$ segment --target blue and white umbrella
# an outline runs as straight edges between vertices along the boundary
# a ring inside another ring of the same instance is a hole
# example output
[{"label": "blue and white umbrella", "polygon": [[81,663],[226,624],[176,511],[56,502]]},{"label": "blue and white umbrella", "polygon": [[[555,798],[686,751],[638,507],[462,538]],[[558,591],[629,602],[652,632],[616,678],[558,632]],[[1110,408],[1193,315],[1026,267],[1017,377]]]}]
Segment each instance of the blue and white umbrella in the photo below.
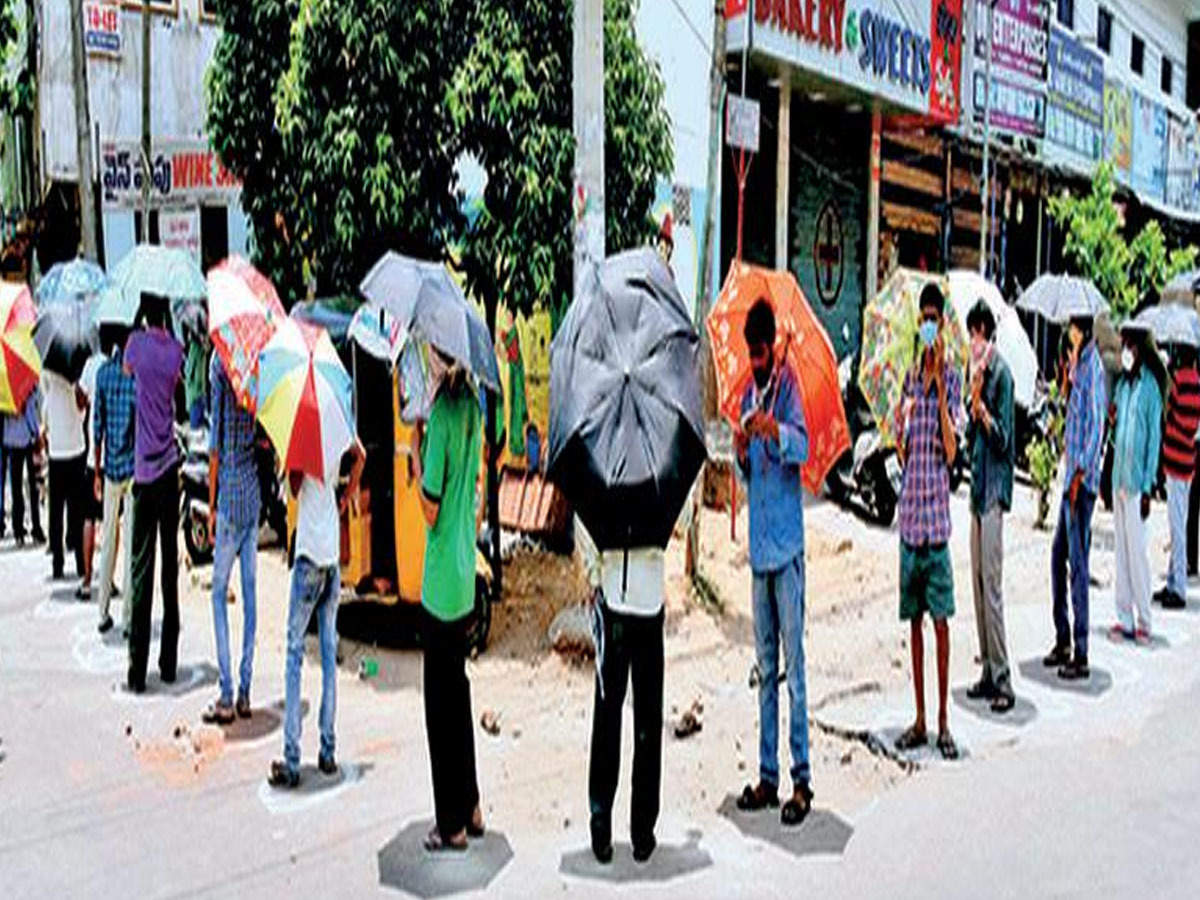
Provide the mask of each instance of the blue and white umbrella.
[{"label": "blue and white umbrella", "polygon": [[1146,308],[1134,319],[1134,323],[1149,329],[1158,345],[1179,344],[1200,348],[1200,315],[1193,306],[1184,306],[1173,303],[1164,303]]},{"label": "blue and white umbrella", "polygon": [[182,339],[184,325],[204,336],[207,331],[204,301],[207,295],[207,283],[197,263],[185,250],[141,243],[120,261],[112,271],[112,290],[104,292],[95,317],[98,322],[133,326],[141,304],[141,294],[148,293],[168,298],[178,337]]},{"label": "blue and white umbrella", "polygon": [[1064,324],[1077,317],[1093,318],[1108,310],[1108,303],[1091,281],[1073,276],[1045,274],[1039,277],[1026,289],[1016,303],[1018,308],[1038,313],[1052,323]]},{"label": "blue and white umbrella", "polygon": [[408,331],[383,307],[372,304],[367,304],[360,307],[352,317],[347,336],[368,354],[394,367],[401,354],[408,337]]},{"label": "blue and white umbrella", "polygon": [[109,278],[102,268],[95,263],[82,258],[54,264],[44,275],[34,294],[39,305],[45,302],[80,299],[92,301],[96,299],[109,283]]}]

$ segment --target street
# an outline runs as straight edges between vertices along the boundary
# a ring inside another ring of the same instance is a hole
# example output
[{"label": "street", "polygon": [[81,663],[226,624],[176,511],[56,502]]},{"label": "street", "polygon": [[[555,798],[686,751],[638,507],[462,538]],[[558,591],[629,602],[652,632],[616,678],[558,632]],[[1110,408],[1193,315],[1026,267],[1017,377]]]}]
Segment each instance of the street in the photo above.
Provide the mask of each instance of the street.
[{"label": "street", "polygon": [[[432,812],[421,694],[421,661],[404,634],[404,618],[344,605],[337,724],[340,776],[328,778],[315,769],[318,662],[311,637],[304,671],[304,783],[297,794],[279,794],[264,785],[268,763],[281,752],[283,571],[277,552],[261,552],[253,719],[221,729],[200,725],[200,713],[216,693],[206,569],[181,573],[181,671],[174,687],[157,683],[152,649],[149,692],[138,699],[124,693],[125,652],[117,630],[100,639],[94,606],[73,600],[73,585],[47,583],[48,561],[39,549],[0,548],[0,811],[0,871],[7,896],[342,896],[375,894],[443,896],[464,888],[498,896],[580,895],[821,896],[1191,896],[1200,870],[1191,840],[1200,824],[1200,738],[1194,703],[1200,684],[1200,589],[1185,613],[1157,613],[1155,646],[1113,645],[1104,634],[1113,615],[1109,588],[1092,592],[1092,682],[1068,690],[1039,667],[1051,639],[1046,584],[1050,534],[1031,530],[1033,495],[1020,486],[1006,536],[1006,600],[1019,706],[1002,721],[964,698],[974,676],[974,623],[966,577],[965,489],[954,500],[957,613],[953,626],[951,727],[966,753],[958,764],[875,755],[859,737],[894,737],[912,715],[906,636],[895,615],[895,538],[824,502],[808,509],[809,602],[807,647],[816,811],[799,830],[783,833],[774,814],[740,819],[730,803],[756,769],[757,702],[746,681],[752,660],[743,519],[732,543],[726,514],[708,513],[704,521],[705,566],[727,605],[720,613],[700,606],[684,592],[677,545],[669,562],[664,777],[658,851],[645,867],[629,857],[627,777],[617,793],[617,861],[601,868],[588,850],[586,784],[592,669],[554,654],[543,637],[551,610],[584,591],[569,561],[525,553],[515,558],[488,652],[469,665],[476,722],[486,710],[497,720],[497,735],[475,729],[488,836],[463,857],[435,860],[418,848]],[[1111,517],[1098,512],[1092,570],[1103,585],[1111,580]],[[679,713],[696,699],[703,702],[703,731],[680,741],[670,730]],[[1153,571],[1164,566],[1165,514],[1156,503],[1149,533]],[[357,673],[364,654],[379,659],[379,677],[361,681]],[[927,642],[931,728],[935,695],[931,642]],[[624,772],[631,740],[626,713]],[[240,608],[230,618],[240,636]]]}]

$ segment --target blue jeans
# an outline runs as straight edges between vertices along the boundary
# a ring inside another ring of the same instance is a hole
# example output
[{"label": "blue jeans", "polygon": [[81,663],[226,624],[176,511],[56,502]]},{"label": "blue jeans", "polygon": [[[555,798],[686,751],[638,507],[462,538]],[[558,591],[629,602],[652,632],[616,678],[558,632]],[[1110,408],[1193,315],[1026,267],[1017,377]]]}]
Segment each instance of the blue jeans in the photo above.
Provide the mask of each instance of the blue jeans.
[{"label": "blue jeans", "polygon": [[1168,475],[1166,479],[1167,500],[1170,530],[1170,562],[1166,588],[1182,598],[1187,598],[1187,560],[1186,531],[1191,479],[1179,479]]},{"label": "blue jeans", "polygon": [[244,525],[236,525],[227,517],[218,514],[214,555],[212,591],[213,616],[219,672],[220,702],[228,706],[233,702],[227,603],[228,588],[234,560],[240,560],[240,565],[243,611],[243,639],[238,696],[249,700],[252,675],[256,627],[256,565],[258,534],[258,513],[255,509],[252,519]]},{"label": "blue jeans", "polygon": [[1081,486],[1077,498],[1077,510],[1072,510],[1068,493],[1064,492],[1060,507],[1060,513],[1052,545],[1051,568],[1053,599],[1053,615],[1056,632],[1056,647],[1070,649],[1073,642],[1067,607],[1067,566],[1069,561],[1071,602],[1074,619],[1074,657],[1086,660],[1088,653],[1089,581],[1089,564],[1092,516],[1097,496]]},{"label": "blue jeans", "polygon": [[301,724],[300,695],[300,673],[304,654],[306,629],[313,614],[317,615],[322,671],[322,693],[319,720],[321,757],[333,758],[335,746],[334,723],[336,711],[337,643],[336,621],[340,588],[340,574],[338,566],[318,567],[305,557],[297,557],[293,570],[288,620],[285,684],[284,760],[291,771],[299,771]]},{"label": "blue jeans", "polygon": [[782,640],[789,697],[790,747],[792,760],[791,775],[794,786],[811,781],[804,647],[803,642],[804,628],[805,576],[803,552],[777,572],[753,574],[752,597],[760,697],[760,779],[779,786],[778,741],[778,665],[780,644]]}]

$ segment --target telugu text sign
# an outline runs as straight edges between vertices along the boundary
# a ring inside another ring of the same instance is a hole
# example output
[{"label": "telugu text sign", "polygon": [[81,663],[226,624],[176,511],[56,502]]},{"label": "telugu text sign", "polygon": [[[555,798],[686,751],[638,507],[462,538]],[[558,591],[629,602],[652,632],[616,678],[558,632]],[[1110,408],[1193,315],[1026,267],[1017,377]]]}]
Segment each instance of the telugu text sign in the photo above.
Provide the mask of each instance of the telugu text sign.
[{"label": "telugu text sign", "polygon": [[[174,140],[157,143],[150,163],[151,179],[151,206],[168,207],[210,205],[229,205],[239,200],[241,183],[221,164],[214,151],[203,141]],[[101,169],[100,174],[104,206],[112,208],[139,208],[142,203],[142,182],[141,149],[138,141],[106,141],[101,148]]]}]

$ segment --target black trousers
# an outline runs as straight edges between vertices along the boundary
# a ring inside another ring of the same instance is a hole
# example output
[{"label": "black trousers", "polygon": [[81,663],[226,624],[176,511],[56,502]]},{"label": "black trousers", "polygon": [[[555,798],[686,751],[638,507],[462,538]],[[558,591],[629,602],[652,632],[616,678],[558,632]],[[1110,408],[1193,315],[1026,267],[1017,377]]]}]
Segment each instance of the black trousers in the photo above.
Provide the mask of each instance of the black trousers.
[{"label": "black trousers", "polygon": [[662,751],[664,650],[663,641],[663,611],[652,617],[616,613],[605,607],[598,596],[596,611],[601,617],[602,639],[600,670],[597,676],[590,752],[589,793],[592,834],[603,842],[611,841],[611,813],[616,791],[620,762],[622,711],[628,682],[632,679],[633,693],[634,744],[632,769],[631,836],[635,848],[653,837],[660,806],[661,761]]},{"label": "black trousers", "polygon": [[33,454],[31,446],[26,448],[10,448],[6,449],[9,483],[9,501],[11,505],[12,525],[15,538],[23,539],[26,535],[25,524],[25,497],[24,492],[25,478],[27,474],[30,505],[29,509],[32,534],[39,539],[42,533],[39,488],[33,464]]},{"label": "black trousers", "polygon": [[132,568],[129,686],[144,687],[148,662],[156,549],[155,541],[156,533],[162,548],[161,579],[163,618],[160,641],[159,670],[168,679],[176,675],[179,627],[177,538],[179,506],[179,466],[173,466],[154,482],[133,485]]},{"label": "black trousers", "polygon": [[54,575],[62,575],[64,566],[63,523],[65,509],[66,527],[66,544],[74,553],[76,574],[82,576],[84,569],[84,560],[82,536],[82,485],[84,477],[85,454],[65,459],[49,459],[49,537]]},{"label": "black trousers", "polygon": [[436,825],[443,839],[448,839],[466,827],[479,801],[474,742],[474,729],[469,682],[466,674],[467,634],[470,617],[445,623],[423,610],[424,651],[423,680],[425,716],[433,785]]},{"label": "black trousers", "polygon": [[[1195,575],[1198,570],[1198,529],[1200,529],[1200,480],[1194,471],[1191,482],[1186,530],[1187,534],[1187,571],[1189,575]],[[1200,443],[1196,446],[1200,451]]]}]

